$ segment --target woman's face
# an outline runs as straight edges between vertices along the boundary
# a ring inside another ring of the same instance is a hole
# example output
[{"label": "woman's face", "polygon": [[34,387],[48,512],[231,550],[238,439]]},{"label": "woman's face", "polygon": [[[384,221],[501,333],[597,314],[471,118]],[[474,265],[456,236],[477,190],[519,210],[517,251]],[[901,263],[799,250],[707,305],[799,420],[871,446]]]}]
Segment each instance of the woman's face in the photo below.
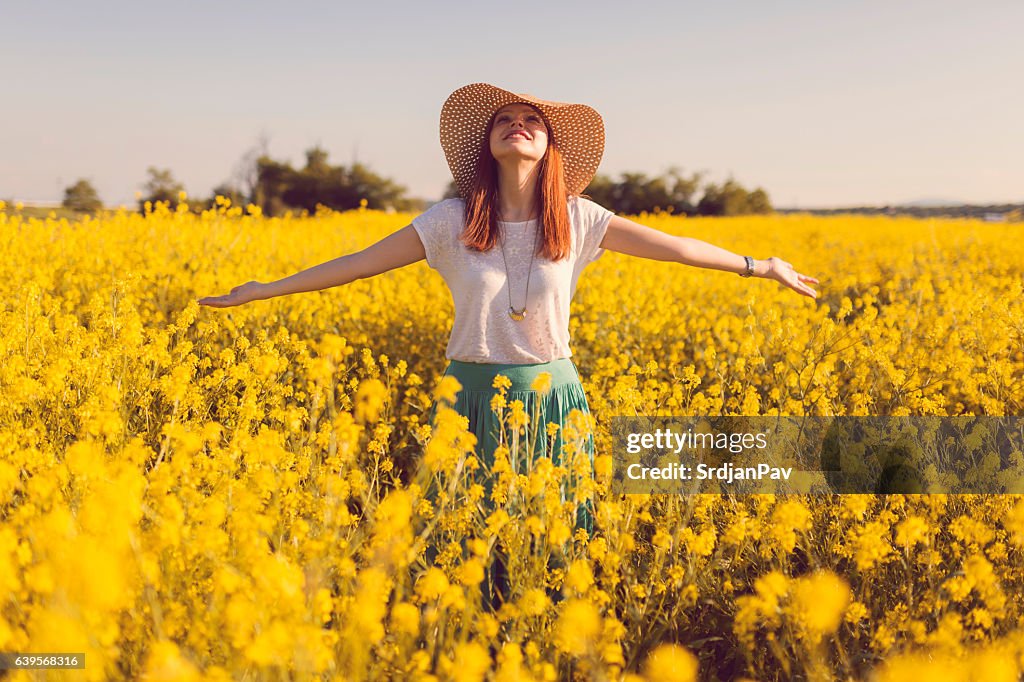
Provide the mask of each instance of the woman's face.
[{"label": "woman's face", "polygon": [[548,143],[548,134],[545,122],[536,109],[526,104],[511,104],[500,108],[495,115],[489,141],[492,154],[497,161],[524,159],[539,161],[545,154]]}]

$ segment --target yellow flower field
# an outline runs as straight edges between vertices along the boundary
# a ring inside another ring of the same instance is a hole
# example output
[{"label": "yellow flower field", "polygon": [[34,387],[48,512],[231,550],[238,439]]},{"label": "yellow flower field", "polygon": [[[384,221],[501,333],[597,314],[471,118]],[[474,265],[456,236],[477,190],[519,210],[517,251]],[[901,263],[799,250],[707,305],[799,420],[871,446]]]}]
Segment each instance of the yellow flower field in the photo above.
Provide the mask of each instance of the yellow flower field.
[{"label": "yellow flower field", "polygon": [[[1024,242],[1019,224],[856,217],[779,216],[697,220],[645,214],[641,223],[763,258],[777,254],[821,281],[815,302],[771,282],[609,253],[583,273],[573,307],[572,346],[594,416],[592,424],[577,413],[565,435],[577,445],[592,425],[597,443],[596,479],[582,465],[514,471],[507,451],[490,472],[479,472],[472,439],[456,412],[441,408],[436,431],[424,424],[433,400],[449,405],[460,386],[440,377],[453,310],[445,283],[423,263],[338,288],[214,311],[194,302],[252,279],[268,281],[368,245],[408,223],[412,216],[363,211],[271,219],[224,203],[201,216],[159,208],[147,217],[125,212],[79,221],[24,219],[9,206],[0,216],[0,652],[85,652],[85,671],[46,674],[54,679],[597,680],[1016,680],[1024,665],[1024,501],[1012,496],[612,496],[607,422],[612,415],[1018,415],[1024,406]],[[495,613],[482,608],[480,587],[500,547],[508,556],[512,600]],[[572,531],[574,508],[556,494],[569,477],[594,501],[594,537]],[[530,419],[519,404],[494,401],[515,426]],[[17,671],[13,680],[44,679],[41,671]]]}]

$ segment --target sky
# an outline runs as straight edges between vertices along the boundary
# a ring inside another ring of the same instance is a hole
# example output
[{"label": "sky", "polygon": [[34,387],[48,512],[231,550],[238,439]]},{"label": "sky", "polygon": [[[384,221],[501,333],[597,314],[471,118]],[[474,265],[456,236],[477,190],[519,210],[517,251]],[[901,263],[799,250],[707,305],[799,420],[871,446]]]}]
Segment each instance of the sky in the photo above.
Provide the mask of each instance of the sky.
[{"label": "sky", "polygon": [[0,199],[55,203],[78,178],[90,179],[107,205],[132,204],[150,166],[170,169],[192,195],[204,197],[231,177],[244,154],[264,138],[271,157],[302,167],[308,147],[322,145],[334,165],[359,161],[408,188],[409,195],[437,201],[451,178],[438,138],[440,107],[451,92],[467,83],[484,82],[549,100],[589,104],[603,116],[607,141],[599,173],[615,178],[624,171],[660,175],[673,166],[716,183],[731,177],[748,189],[764,188],[775,207],[810,208],[895,204],[932,199],[982,203],[1024,202],[1024,92],[1019,79],[1024,69],[1024,1],[868,0],[842,2],[722,0],[715,2],[468,2],[333,2],[238,0],[196,2],[2,0],[0,15]]}]

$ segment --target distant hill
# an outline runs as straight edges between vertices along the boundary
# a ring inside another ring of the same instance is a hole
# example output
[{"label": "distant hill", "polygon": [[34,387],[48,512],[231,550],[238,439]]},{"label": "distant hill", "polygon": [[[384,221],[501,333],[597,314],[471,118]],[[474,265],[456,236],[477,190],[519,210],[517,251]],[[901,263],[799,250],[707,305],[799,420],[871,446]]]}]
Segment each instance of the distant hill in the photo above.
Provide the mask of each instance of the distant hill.
[{"label": "distant hill", "polygon": [[966,202],[950,199],[925,198],[899,204],[897,206],[908,207],[944,207],[963,206]]},{"label": "distant hill", "polygon": [[853,214],[894,216],[899,215],[923,218],[943,217],[952,218],[970,218],[994,222],[1017,222],[1024,221],[1024,203],[985,205],[974,205],[954,202],[950,203],[945,200],[926,199],[898,205],[843,207],[824,209],[809,209],[775,208],[777,213],[806,213],[815,215]]}]

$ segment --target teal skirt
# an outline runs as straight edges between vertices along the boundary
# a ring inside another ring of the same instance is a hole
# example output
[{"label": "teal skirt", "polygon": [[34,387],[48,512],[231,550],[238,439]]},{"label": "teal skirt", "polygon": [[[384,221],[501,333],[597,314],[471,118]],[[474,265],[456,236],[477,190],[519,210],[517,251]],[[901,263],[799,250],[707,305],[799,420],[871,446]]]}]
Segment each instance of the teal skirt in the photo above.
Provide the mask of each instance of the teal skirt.
[{"label": "teal skirt", "polygon": [[[444,375],[456,378],[462,386],[451,408],[468,419],[469,431],[477,436],[476,454],[480,462],[488,500],[490,491],[488,473],[495,460],[495,450],[503,443],[513,452],[521,472],[530,465],[522,460],[527,457],[534,461],[541,457],[550,457],[555,466],[567,465],[563,460],[564,440],[562,430],[569,422],[569,415],[574,409],[590,415],[590,408],[576,367],[570,358],[562,358],[545,363],[527,364],[486,364],[450,360]],[[520,400],[530,421],[525,433],[520,429],[519,443],[514,443],[509,426],[501,427],[501,418],[492,409],[492,399],[501,392],[493,385],[498,374],[506,376],[511,384],[505,391],[506,419],[513,401]],[[508,579],[502,554],[498,551],[487,572],[482,596],[486,607],[496,611],[507,597]],[[576,527],[593,536],[593,504],[587,499],[576,506]],[[593,433],[587,432],[582,441],[582,450],[589,462],[589,475],[593,475],[594,454],[595,450]],[[536,378],[546,372],[551,375],[549,391],[542,393],[530,388]],[[561,496],[563,503],[573,496],[573,491],[563,487]],[[430,409],[429,422],[433,425],[437,407],[436,401]],[[561,600],[562,594],[548,589],[549,596],[556,602]],[[548,424],[555,424],[559,427],[552,437],[548,435]]]}]

